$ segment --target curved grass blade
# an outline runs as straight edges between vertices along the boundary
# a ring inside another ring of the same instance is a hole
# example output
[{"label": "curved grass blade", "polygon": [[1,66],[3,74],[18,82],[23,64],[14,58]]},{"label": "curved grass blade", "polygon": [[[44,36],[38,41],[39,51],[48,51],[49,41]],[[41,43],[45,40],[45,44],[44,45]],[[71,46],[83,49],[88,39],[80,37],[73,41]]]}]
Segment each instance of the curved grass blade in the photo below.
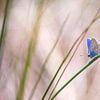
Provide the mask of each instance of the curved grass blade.
[{"label": "curved grass blade", "polygon": [[58,80],[55,85],[51,93],[50,94],[49,99],[50,99],[53,93],[59,82],[64,73],[66,69],[70,63],[76,52],[79,46],[86,35],[87,32],[95,21],[100,18],[98,17],[97,19],[97,15],[99,10],[98,10],[94,18],[90,24],[83,32],[83,37],[82,38],[77,45],[75,50],[74,51],[67,64],[63,70],[63,71],[58,79]]},{"label": "curved grass blade", "polygon": [[56,41],[49,53],[47,57],[46,58],[46,59],[41,67],[42,68],[38,79],[33,89],[32,88],[32,92],[29,98],[29,100],[31,100],[34,93],[37,87],[40,80],[45,69],[45,67],[48,61],[54,50],[58,42],[59,41],[63,31],[63,29],[69,17],[70,16],[67,16],[64,21],[61,27]]},{"label": "curved grass blade", "polygon": [[[86,33],[91,26],[97,19],[96,18],[99,11],[100,10],[98,10],[94,18],[87,28],[85,29],[77,39],[73,44],[71,48],[63,60],[55,74],[53,78],[47,88],[42,98],[42,100],[44,100],[46,95],[48,92],[55,79],[57,76],[57,75],[62,67],[64,63],[72,51],[73,49],[76,45],[79,40],[82,36],[83,35]],[[54,88],[49,97],[50,99],[50,97],[55,89],[56,88]],[[58,79],[57,85],[58,83],[60,79]],[[63,74],[59,77],[61,78],[61,77]],[[65,67],[64,71],[66,69]],[[78,48],[78,47],[77,46],[77,48]],[[71,57],[71,59],[72,59],[72,58]],[[70,61],[69,60],[69,62],[70,62]],[[56,87],[56,86],[55,85],[55,87]]]},{"label": "curved grass blade", "polygon": [[52,84],[57,76],[57,75],[62,67],[64,63],[72,51],[76,44],[83,34],[81,34],[73,44],[71,48],[61,63],[59,67],[54,76],[46,90],[42,98],[42,100],[44,100],[44,99],[50,88]]},{"label": "curved grass blade", "polygon": [[51,97],[59,82],[64,73],[66,69],[70,63],[76,52],[79,46],[84,38],[86,34],[83,34],[81,38],[74,51],[67,64],[63,70],[55,85],[51,93],[50,92],[49,100],[50,100]]},{"label": "curved grass blade", "polygon": [[8,10],[9,6],[9,4],[10,0],[7,0],[5,6],[4,15],[3,22],[1,30],[0,39],[0,66],[1,68],[1,64],[3,55],[3,48],[6,34],[6,29],[7,25],[6,27],[7,23],[8,12],[9,8]]},{"label": "curved grass blade", "polygon": [[20,81],[19,88],[17,94],[16,100],[23,100],[24,93],[26,80],[27,78],[28,70],[30,66],[32,58],[32,56],[34,52],[36,46],[37,38],[40,26],[42,15],[41,17],[42,13],[41,15],[42,11],[42,10],[44,3],[45,0],[41,0],[40,2],[41,2],[39,5],[38,9],[37,10],[36,19],[33,27],[32,34],[29,44],[27,53],[24,67],[21,80]]},{"label": "curved grass blade", "polygon": [[70,82],[71,82],[84,71],[89,67],[92,67],[89,65],[91,65],[100,58],[100,54],[96,56],[88,63],[81,69],[68,81],[55,93],[51,99],[51,100],[55,100],[54,99],[64,88],[70,84]]}]

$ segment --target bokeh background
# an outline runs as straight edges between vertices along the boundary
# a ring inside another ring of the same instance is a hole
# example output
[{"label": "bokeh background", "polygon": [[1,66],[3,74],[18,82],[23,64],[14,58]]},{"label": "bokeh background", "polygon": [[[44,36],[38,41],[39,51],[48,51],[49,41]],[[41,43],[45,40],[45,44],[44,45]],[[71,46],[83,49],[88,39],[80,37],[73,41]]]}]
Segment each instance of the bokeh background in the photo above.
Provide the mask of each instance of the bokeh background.
[{"label": "bokeh background", "polygon": [[[25,62],[27,58],[27,54],[30,52],[31,57],[29,66],[28,68],[26,80],[25,85],[24,100],[40,100],[44,93],[50,81],[53,77],[59,66],[62,61],[74,42],[88,25],[90,24],[94,17],[100,7],[100,0],[9,0],[9,4],[6,25],[6,34],[3,41],[2,49],[0,51],[0,64],[1,62],[0,69],[0,100],[16,100],[17,93],[24,68]],[[79,76],[54,99],[56,100],[100,100],[100,61],[98,60],[89,68],[85,71]],[[89,29],[79,47],[72,60],[68,66],[57,87],[55,91],[59,89],[66,81],[84,65],[90,60],[87,53],[86,40],[88,38],[95,38],[100,44],[100,19],[98,19]],[[0,0],[0,28],[2,31],[2,26],[4,14],[5,7],[7,0]],[[42,70],[43,64],[49,53],[53,47],[58,38],[59,39],[55,48],[45,66],[41,75],[40,74]],[[28,50],[31,38],[33,41],[33,47],[31,51]],[[36,87],[34,93],[30,99],[30,95],[35,86]],[[37,80],[41,76],[40,80],[37,86],[36,85]],[[45,100],[48,100],[49,92]],[[67,63],[67,60],[63,66],[64,68]],[[52,88],[55,84],[54,81]]]}]

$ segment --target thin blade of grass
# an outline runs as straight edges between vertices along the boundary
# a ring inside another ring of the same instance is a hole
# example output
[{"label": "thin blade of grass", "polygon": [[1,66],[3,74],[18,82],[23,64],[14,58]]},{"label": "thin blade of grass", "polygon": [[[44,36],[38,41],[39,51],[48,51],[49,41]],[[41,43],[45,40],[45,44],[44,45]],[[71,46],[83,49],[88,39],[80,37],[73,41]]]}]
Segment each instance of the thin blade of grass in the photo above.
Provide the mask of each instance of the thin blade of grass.
[{"label": "thin blade of grass", "polygon": [[6,33],[7,23],[8,12],[9,8],[9,4],[10,0],[7,0],[5,5],[4,16],[1,30],[0,37],[0,68],[1,66],[3,54],[3,50],[4,51],[3,49],[5,40]]},{"label": "thin blade of grass", "polygon": [[50,100],[51,97],[54,92],[54,91],[56,88],[60,80],[64,73],[66,69],[70,63],[77,50],[77,49],[84,38],[85,36],[85,34],[83,34],[80,41],[79,42],[76,47],[74,51],[67,64],[63,70],[56,83],[51,93],[50,94],[49,98],[47,99]]},{"label": "thin blade of grass", "polygon": [[42,13],[41,15],[43,6],[45,0],[41,0],[38,8],[37,11],[35,23],[33,27],[32,34],[29,44],[27,53],[24,67],[21,80],[20,81],[19,88],[17,94],[16,100],[23,100],[24,93],[26,80],[27,78],[28,70],[30,66],[32,58],[32,56],[34,52],[36,45],[37,38],[40,26],[42,15],[41,17]]},{"label": "thin blade of grass", "polygon": [[[46,96],[46,95],[48,92],[54,81],[57,76],[57,75],[62,67],[64,63],[72,51],[73,49],[76,45],[79,40],[82,36],[83,34],[84,36],[87,31],[91,26],[97,19],[95,19],[99,11],[100,10],[98,10],[95,16],[95,17],[89,25],[81,34],[73,44],[71,48],[63,60],[55,74],[53,78],[49,84],[45,92],[42,97],[42,100],[44,100]],[[52,95],[52,94],[55,89],[54,87],[54,89],[51,93],[50,95]],[[58,79],[57,85],[58,83],[60,79]],[[78,48],[78,47],[77,46],[77,48]],[[64,70],[65,70],[65,69],[64,68]],[[50,98],[50,97],[49,96],[49,98]]]},{"label": "thin blade of grass", "polygon": [[[97,12],[94,18],[87,28],[83,31],[83,37],[82,35],[81,39],[77,45],[75,50],[74,51],[67,64],[63,70],[55,85],[51,93],[50,92],[49,100],[50,100],[51,97],[59,82],[64,73],[66,69],[70,63],[76,52],[82,41],[86,35],[87,32],[95,21],[100,18],[98,17],[97,16],[98,12]],[[82,33],[81,32],[81,34],[82,34]]]},{"label": "thin blade of grass", "polygon": [[41,67],[41,71],[38,79],[33,89],[32,88],[32,92],[29,98],[29,100],[31,100],[33,95],[34,95],[34,93],[39,83],[43,73],[45,69],[45,67],[47,63],[53,52],[56,47],[57,44],[60,39],[61,35],[62,35],[63,29],[69,17],[69,14],[65,19],[59,31],[59,33],[57,39],[49,53],[47,57],[46,58],[46,59]]},{"label": "thin blade of grass", "polygon": [[1,50],[1,45],[5,35],[5,27],[7,18],[8,10],[9,0],[6,1],[6,2],[4,14],[3,22],[1,31],[0,38],[0,48]]},{"label": "thin blade of grass", "polygon": [[57,75],[62,67],[64,63],[70,54],[76,44],[83,34],[81,34],[78,38],[73,44],[71,48],[63,60],[60,65],[53,78],[47,88],[42,98],[42,100],[44,100],[44,99],[50,88],[52,84],[57,76]]},{"label": "thin blade of grass", "polygon": [[73,77],[68,81],[56,92],[51,99],[51,100],[55,100],[54,99],[64,88],[70,84],[70,82],[71,82],[84,71],[89,67],[92,67],[90,65],[92,64],[100,58],[100,54],[96,56],[90,61],[90,62],[83,67],[82,66],[82,70],[81,68],[74,76],[73,74]]}]

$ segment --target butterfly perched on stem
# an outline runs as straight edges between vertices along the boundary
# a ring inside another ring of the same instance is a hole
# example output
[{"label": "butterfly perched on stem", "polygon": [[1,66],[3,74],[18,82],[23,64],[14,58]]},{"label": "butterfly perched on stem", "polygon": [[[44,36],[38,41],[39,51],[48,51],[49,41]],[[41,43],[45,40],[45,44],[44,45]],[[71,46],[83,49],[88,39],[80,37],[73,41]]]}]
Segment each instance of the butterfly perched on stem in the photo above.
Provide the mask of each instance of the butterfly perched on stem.
[{"label": "butterfly perched on stem", "polygon": [[100,53],[100,44],[97,43],[96,39],[92,38],[88,38],[87,41],[88,54],[88,57],[92,58],[96,56],[96,55]]}]

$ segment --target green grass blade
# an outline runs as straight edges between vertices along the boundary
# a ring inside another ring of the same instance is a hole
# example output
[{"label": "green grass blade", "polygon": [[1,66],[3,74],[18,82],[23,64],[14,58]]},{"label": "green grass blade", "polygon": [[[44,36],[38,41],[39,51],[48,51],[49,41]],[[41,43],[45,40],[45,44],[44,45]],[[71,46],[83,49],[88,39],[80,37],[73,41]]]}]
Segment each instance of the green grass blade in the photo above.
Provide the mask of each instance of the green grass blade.
[{"label": "green grass blade", "polygon": [[100,58],[100,54],[96,56],[92,59],[92,60],[81,69],[68,81],[55,93],[51,99],[51,100],[55,100],[54,99],[64,88],[70,84],[70,82],[71,82],[78,76],[85,70],[89,67],[90,67],[90,65],[94,63],[94,62]]},{"label": "green grass blade", "polygon": [[63,30],[64,27],[67,21],[69,16],[67,16],[64,21],[60,29],[57,39],[49,53],[47,57],[46,58],[46,59],[41,67],[42,68],[38,79],[33,89],[32,88],[32,92],[29,98],[29,100],[31,100],[32,96],[33,96],[38,85],[43,73],[45,69],[45,67],[47,63],[53,52],[62,34]]},{"label": "green grass blade", "polygon": [[[50,94],[49,99],[50,99],[53,93],[59,82],[64,73],[66,69],[70,63],[76,52],[78,48],[85,36],[87,32],[95,21],[97,21],[100,17],[100,15],[98,18],[97,15],[99,10],[98,10],[94,18],[87,28],[83,31],[84,34],[77,45],[74,51],[67,64],[63,70],[55,85],[51,93]],[[82,34],[82,33],[81,32],[81,34]]]},{"label": "green grass blade", "polygon": [[76,46],[75,50],[74,51],[67,64],[63,70],[55,85],[53,89],[50,94],[49,99],[50,100],[51,97],[59,82],[65,71],[70,63],[76,52],[79,46],[84,38],[86,34],[84,34],[86,33],[82,34],[82,36],[79,41],[79,42]]},{"label": "green grass blade", "polygon": [[[57,75],[62,67],[64,63],[72,51],[73,49],[76,45],[80,38],[83,36],[84,39],[86,33],[94,22],[98,19],[96,19],[98,12],[99,14],[99,10],[98,10],[93,20],[92,21],[88,26],[81,34],[73,44],[71,48],[63,60],[55,74],[53,78],[50,82],[45,92],[42,97],[42,100],[44,100],[50,88],[54,81],[57,76]],[[60,79],[63,74],[61,74],[60,78],[58,80],[57,85]],[[51,94],[49,95],[51,96],[56,86],[55,86]],[[66,68],[65,68],[63,72],[64,72]],[[81,43],[80,41],[79,45]],[[82,38],[82,40],[83,40],[83,39]],[[78,48],[78,47],[77,46],[77,48]],[[75,51],[76,53],[76,50]],[[72,55],[72,57],[73,57],[73,56]],[[71,57],[71,59],[72,59],[72,58]],[[49,96],[49,98],[50,98],[50,97]]]},{"label": "green grass blade", "polygon": [[5,7],[4,16],[2,27],[0,37],[0,50],[1,48],[2,42],[5,34],[5,30],[6,26],[5,28],[6,24],[6,23],[8,11],[9,0],[7,0],[6,3]]},{"label": "green grass blade", "polygon": [[24,67],[22,74],[21,80],[20,81],[19,88],[17,94],[16,100],[23,100],[25,88],[26,81],[28,73],[28,70],[30,66],[32,58],[32,56],[34,52],[37,40],[37,38],[40,26],[42,15],[41,17],[42,13],[41,15],[42,12],[43,4],[45,0],[41,0],[39,5],[37,9],[36,19],[33,27],[32,34],[29,44],[27,53]]},{"label": "green grass blade", "polygon": [[5,6],[4,15],[3,22],[0,35],[0,67],[1,65],[2,59],[4,50],[3,50],[5,39],[6,34],[7,22],[8,12],[9,8],[9,4],[10,0],[7,0]]}]

